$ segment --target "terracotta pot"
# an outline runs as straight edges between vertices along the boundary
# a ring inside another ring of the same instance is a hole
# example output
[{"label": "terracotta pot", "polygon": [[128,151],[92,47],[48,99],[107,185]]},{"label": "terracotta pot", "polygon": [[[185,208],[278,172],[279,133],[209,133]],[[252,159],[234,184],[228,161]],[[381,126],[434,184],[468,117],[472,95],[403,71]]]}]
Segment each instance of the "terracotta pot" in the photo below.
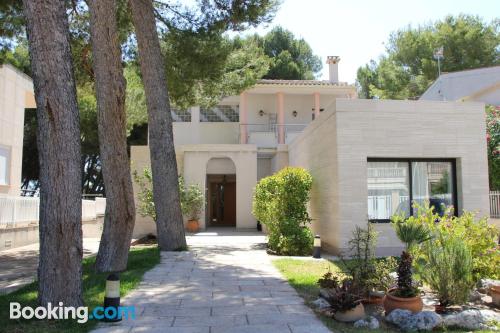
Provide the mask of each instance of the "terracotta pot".
[{"label": "terracotta pot", "polygon": [[398,297],[393,295],[395,289],[388,291],[385,297],[383,304],[386,314],[387,315],[395,309],[403,309],[408,310],[414,313],[422,312],[423,306],[423,302],[420,296],[410,297]]},{"label": "terracotta pot", "polygon": [[186,228],[188,232],[195,233],[199,231],[199,221],[195,220],[189,220],[187,223],[187,224]]},{"label": "terracotta pot", "polygon": [[370,304],[381,305],[384,301],[384,297],[386,296],[377,296],[371,295],[366,298],[362,300],[363,304]]},{"label": "terracotta pot", "polygon": [[365,312],[364,307],[362,303],[359,303],[356,307],[350,310],[343,312],[335,312],[333,315],[334,319],[341,322],[354,322],[361,319],[365,317]]},{"label": "terracotta pot", "polygon": [[446,306],[440,304],[436,304],[434,305],[435,309],[435,312],[439,314],[443,314],[446,313]]},{"label": "terracotta pot", "polygon": [[491,294],[493,304],[497,305],[495,306],[500,306],[500,285],[494,285],[490,287],[490,296]]}]

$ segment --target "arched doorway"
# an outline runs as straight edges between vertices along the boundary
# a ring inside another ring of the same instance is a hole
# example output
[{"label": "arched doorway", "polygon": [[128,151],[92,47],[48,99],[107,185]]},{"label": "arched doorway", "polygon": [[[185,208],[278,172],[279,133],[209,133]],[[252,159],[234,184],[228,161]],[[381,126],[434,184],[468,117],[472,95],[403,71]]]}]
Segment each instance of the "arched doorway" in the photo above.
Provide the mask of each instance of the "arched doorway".
[{"label": "arched doorway", "polygon": [[206,196],[207,200],[206,219],[206,227],[236,227],[236,168],[234,163],[230,158],[224,157],[222,158],[212,158],[207,162],[206,179],[206,187],[207,191]]}]

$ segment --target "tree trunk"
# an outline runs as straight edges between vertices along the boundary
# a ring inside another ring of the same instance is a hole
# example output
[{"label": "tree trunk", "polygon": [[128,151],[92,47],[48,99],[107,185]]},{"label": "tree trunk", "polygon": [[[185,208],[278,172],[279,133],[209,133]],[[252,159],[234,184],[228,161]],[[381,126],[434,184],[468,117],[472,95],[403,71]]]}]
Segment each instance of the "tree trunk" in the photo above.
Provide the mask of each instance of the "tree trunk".
[{"label": "tree trunk", "polygon": [[126,269],[131,239],[135,221],[135,210],[130,168],[127,152],[126,133],[125,92],[126,84],[121,63],[121,54],[116,17],[117,7],[116,0],[88,0],[90,15],[90,24],[98,113],[98,126],[100,155],[107,200],[104,227],[96,260],[96,269],[101,272],[122,271]]},{"label": "tree trunk", "polygon": [[144,85],[148,112],[149,142],[153,183],[153,197],[155,205],[158,242],[161,249],[165,251],[184,248],[186,244],[182,215],[180,207],[177,166],[173,138],[172,125],[165,67],[160,48],[153,8],[152,0],[129,0],[132,13],[132,19],[135,29],[138,46],[141,72]]},{"label": "tree trunk", "polygon": [[39,301],[41,305],[64,303],[65,306],[79,306],[83,304],[82,291],[82,238],[81,215],[81,183],[79,114],[76,97],[76,90],[70,49],[68,23],[64,1],[56,0],[35,1],[23,0],[24,14],[27,21],[27,30],[37,109],[38,127],[37,137],[40,167],[40,179],[41,185],[39,223],[40,249],[38,275]]}]

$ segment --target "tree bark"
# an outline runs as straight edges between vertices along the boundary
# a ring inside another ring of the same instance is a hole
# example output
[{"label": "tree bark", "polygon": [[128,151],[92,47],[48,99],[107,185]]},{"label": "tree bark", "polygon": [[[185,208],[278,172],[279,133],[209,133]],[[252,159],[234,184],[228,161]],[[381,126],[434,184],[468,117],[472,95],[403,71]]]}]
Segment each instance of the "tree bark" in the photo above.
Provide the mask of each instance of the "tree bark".
[{"label": "tree bark", "polygon": [[116,0],[88,0],[90,15],[90,26],[97,100],[99,145],[103,176],[107,200],[104,227],[96,260],[96,270],[101,272],[122,271],[126,269],[131,239],[135,221],[135,210],[130,168],[127,151],[126,134],[125,89],[126,83],[121,62],[121,53],[117,27],[117,5]]},{"label": "tree bark", "polygon": [[64,303],[65,306],[83,306],[82,289],[82,239],[81,216],[81,183],[79,114],[76,97],[76,91],[69,40],[68,20],[64,1],[56,0],[35,1],[23,0],[24,14],[27,21],[27,30],[37,109],[38,127],[37,139],[39,155],[41,185],[39,223],[40,251],[38,273],[38,297],[41,305]]},{"label": "tree bark", "polygon": [[165,251],[180,249],[186,247],[186,242],[179,197],[177,165],[173,139],[172,124],[165,66],[161,52],[154,14],[152,0],[129,0],[132,13],[132,19],[135,29],[138,46],[141,72],[144,85],[148,112],[149,138],[153,184],[153,197],[155,205],[158,242],[161,249]]}]

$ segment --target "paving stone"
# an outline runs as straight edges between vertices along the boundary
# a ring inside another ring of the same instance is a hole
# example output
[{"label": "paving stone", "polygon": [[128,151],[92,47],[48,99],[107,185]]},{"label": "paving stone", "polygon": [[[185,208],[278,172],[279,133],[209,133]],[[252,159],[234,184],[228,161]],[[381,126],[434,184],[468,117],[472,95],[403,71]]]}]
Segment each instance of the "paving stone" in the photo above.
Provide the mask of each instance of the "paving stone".
[{"label": "paving stone", "polygon": [[211,307],[194,307],[190,308],[174,306],[151,306],[145,308],[141,316],[157,316],[161,317],[180,316],[209,316],[211,313]]},{"label": "paving stone", "polygon": [[128,333],[133,328],[131,327],[102,327],[91,331],[94,333]]},{"label": "paving stone", "polygon": [[229,237],[207,236],[188,236],[189,252],[162,252],[160,264],[145,274],[143,280],[136,289],[122,299],[122,304],[136,306],[137,319],[124,321],[117,325],[99,326],[95,332],[100,333],[112,332],[121,333],[158,332],[166,333],[302,333],[321,333],[329,331],[316,317],[294,290],[283,278],[279,272],[272,264],[261,243],[265,240],[262,235],[249,232],[234,232],[222,231]]},{"label": "paving stone", "polygon": [[236,315],[257,314],[276,313],[280,313],[280,312],[277,306],[267,305],[244,305],[242,306],[216,306],[212,307],[212,312],[211,310],[212,315]]},{"label": "paving stone", "polygon": [[290,330],[294,333],[331,333],[331,331],[322,324],[320,322],[319,324],[305,325],[303,325],[289,324]]},{"label": "paving stone", "polygon": [[281,314],[269,313],[267,314],[247,314],[248,320],[250,325],[261,324],[279,324],[283,323],[290,324],[297,324],[301,325],[310,324],[322,324],[313,314],[299,314],[295,313],[287,314]]},{"label": "paving stone", "polygon": [[304,304],[304,300],[300,297],[296,296],[297,297],[272,297],[268,298],[260,297],[244,297],[244,303],[249,305],[254,304],[280,305],[281,305]]},{"label": "paving stone", "polygon": [[247,319],[245,315],[240,315],[230,316],[224,315],[222,316],[180,316],[175,318],[173,325],[174,327],[181,326],[215,326],[217,325],[222,326],[241,326],[248,325]]},{"label": "paving stone", "polygon": [[281,313],[290,313],[309,314],[307,313],[313,314],[313,312],[310,308],[305,305],[299,304],[295,304],[291,305],[278,305],[277,307]]},{"label": "paving stone", "polygon": [[290,330],[288,326],[284,324],[280,324],[276,325],[254,325],[234,327],[215,326],[211,327],[210,333],[290,333]]},{"label": "paving stone", "polygon": [[235,299],[211,300],[198,301],[196,300],[182,300],[181,304],[179,305],[182,307],[193,307],[206,306],[210,307],[217,306],[233,306],[244,305],[243,300],[243,298],[233,298]]},{"label": "paving stone", "polygon": [[133,327],[130,333],[210,333],[210,329],[207,325],[207,327],[172,327],[150,326],[143,326],[141,327]]}]

